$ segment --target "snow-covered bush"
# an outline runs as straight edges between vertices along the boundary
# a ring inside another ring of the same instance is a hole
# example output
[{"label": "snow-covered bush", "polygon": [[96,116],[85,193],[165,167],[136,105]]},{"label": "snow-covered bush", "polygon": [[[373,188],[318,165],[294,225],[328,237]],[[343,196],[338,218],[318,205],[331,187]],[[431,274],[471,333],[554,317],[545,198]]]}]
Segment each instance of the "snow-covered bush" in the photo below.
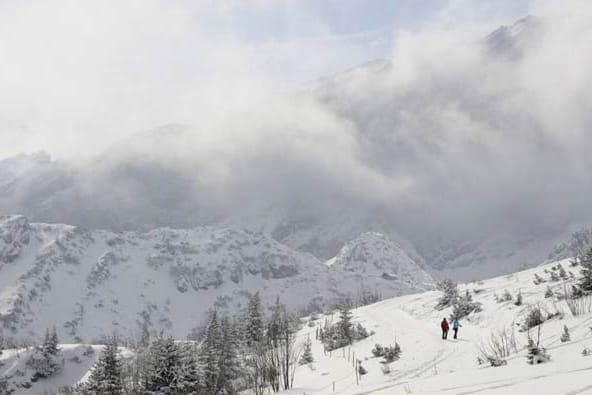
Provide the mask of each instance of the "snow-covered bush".
[{"label": "snow-covered bush", "polygon": [[550,298],[554,296],[554,294],[551,288],[549,287],[551,286],[547,286],[544,296],[546,298]]},{"label": "snow-covered bush", "polygon": [[541,276],[536,273],[534,275],[533,283],[536,285],[538,285],[542,283],[546,282]]},{"label": "snow-covered bush", "polygon": [[336,349],[350,345],[355,341],[361,340],[368,337],[374,333],[370,333],[359,323],[354,325],[352,322],[352,315],[348,307],[343,307],[340,313],[340,321],[333,325],[326,324],[322,331],[320,332],[319,337],[321,341],[325,346],[326,350],[330,351]]},{"label": "snow-covered bush", "polygon": [[452,319],[460,319],[465,317],[474,312],[480,312],[482,307],[481,303],[472,301],[472,296],[467,289],[464,295],[456,300],[453,305]]},{"label": "snow-covered bush", "polygon": [[569,330],[567,326],[565,325],[564,324],[563,331],[563,332],[560,337],[561,342],[567,342],[571,340]]},{"label": "snow-covered bush", "polygon": [[550,360],[550,356],[547,353],[545,348],[535,343],[533,339],[529,339],[529,342],[527,347],[528,351],[527,356],[527,363],[532,365],[537,364],[548,362]]},{"label": "snow-covered bush", "polygon": [[503,294],[501,300],[504,301],[512,301],[513,299],[513,297],[510,292],[506,289]]},{"label": "snow-covered bush", "polygon": [[559,275],[562,279],[566,280],[568,277],[566,270],[565,270],[561,264],[558,265],[559,269]]},{"label": "snow-covered bush", "polygon": [[367,370],[362,366],[361,361],[358,360],[358,373],[361,377],[362,376],[366,374],[367,374]]},{"label": "snow-covered bush", "polygon": [[545,318],[540,308],[541,307],[536,306],[531,308],[528,312],[523,323],[522,328],[523,330],[527,330],[531,328],[535,327],[541,324],[545,321]]},{"label": "snow-covered bush", "polygon": [[586,348],[584,348],[581,353],[584,357],[588,356],[592,354],[592,351],[590,349]]},{"label": "snow-covered bush", "polygon": [[521,291],[519,290],[514,301],[514,305],[518,306],[522,305],[523,301],[523,299]]},{"label": "snow-covered bush", "polygon": [[490,338],[486,341],[482,342],[478,347],[478,361],[487,361],[492,366],[501,366],[506,364],[505,359],[518,351],[518,349],[515,337],[514,324],[492,332]]},{"label": "snow-covered bush", "polygon": [[541,325],[539,325],[537,331],[537,338],[535,343],[534,339],[530,336],[530,332],[528,333],[527,358],[527,363],[532,365],[537,364],[548,362],[550,359],[550,355],[546,351],[544,347],[540,345],[541,331]]},{"label": "snow-covered bush", "polygon": [[383,357],[384,359],[383,363],[390,363],[400,358],[401,350],[399,345],[396,341],[394,346],[383,346],[377,343],[373,349],[372,354],[376,357]]}]

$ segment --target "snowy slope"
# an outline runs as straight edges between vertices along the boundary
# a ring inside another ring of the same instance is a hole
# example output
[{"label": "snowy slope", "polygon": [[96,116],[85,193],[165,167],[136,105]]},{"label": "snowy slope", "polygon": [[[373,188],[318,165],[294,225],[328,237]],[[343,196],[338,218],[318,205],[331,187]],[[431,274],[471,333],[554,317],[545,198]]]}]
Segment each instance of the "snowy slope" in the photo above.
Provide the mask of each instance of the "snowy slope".
[{"label": "snowy slope", "polygon": [[[86,230],[72,226],[31,223],[23,216],[0,216],[0,328],[6,336],[38,338],[47,327],[56,326],[61,339],[80,342],[99,338],[115,330],[125,337],[135,337],[144,324],[155,330],[163,329],[182,339],[202,322],[205,311],[215,305],[218,309],[234,311],[241,309],[250,294],[259,291],[264,302],[271,305],[278,295],[291,309],[305,308],[310,304],[322,305],[346,297],[355,297],[363,289],[369,289],[386,297],[427,289],[433,286],[432,278],[402,252],[393,248],[368,255],[365,263],[352,269],[343,259],[343,266],[328,267],[311,255],[296,251],[263,234],[230,227],[201,227],[190,229],[159,228],[148,232],[129,232],[117,233],[101,230]],[[401,277],[365,276],[367,269],[379,263],[388,266],[388,273],[400,273]],[[382,236],[382,245],[388,245],[388,241]]]},{"label": "snowy slope", "polygon": [[[557,298],[543,298],[548,284],[558,296],[563,287],[562,282],[547,282],[537,285],[533,284],[534,273],[549,281],[554,263],[517,273],[480,282],[459,285],[461,290],[469,289],[475,300],[483,304],[483,311],[463,320],[458,340],[443,341],[440,337],[439,323],[451,310],[438,311],[434,309],[440,294],[436,291],[394,298],[354,310],[354,320],[377,333],[353,345],[350,349],[340,349],[324,355],[321,343],[315,340],[316,327],[306,327],[299,334],[301,340],[310,337],[313,341],[314,363],[297,368],[294,390],[285,393],[298,394],[331,394],[334,381],[337,394],[523,394],[530,393],[556,395],[565,394],[592,394],[592,386],[589,380],[592,369],[592,357],[584,357],[580,354],[585,347],[592,348],[592,313],[573,317],[565,303]],[[544,312],[564,314],[546,321],[542,326],[541,344],[546,347],[552,358],[550,363],[533,366],[526,364],[525,351],[526,333],[519,330],[525,315],[533,305],[539,305]],[[520,352],[508,358],[508,365],[495,368],[477,364],[478,346],[501,328],[513,328]],[[390,364],[390,373],[382,373],[380,359],[372,357],[371,350],[375,344],[392,345],[396,340],[402,348],[401,359]],[[516,306],[510,301],[497,304],[495,294],[501,296],[506,289],[514,296],[520,289],[524,298],[523,306]],[[368,372],[357,385],[352,362],[354,353]],[[559,338],[565,324],[569,329],[572,340],[563,344]],[[569,267],[569,259],[560,262],[565,269],[578,275],[579,267]],[[336,317],[322,317],[315,323],[319,326],[327,319],[337,321]]]},{"label": "snowy slope", "polygon": [[34,349],[31,347],[24,349],[13,349],[5,350],[0,357],[0,378],[3,377],[10,383],[8,387],[5,391],[16,391],[14,393],[20,395],[37,395],[52,392],[57,392],[60,388],[70,386],[78,382],[85,377],[92,368],[96,362],[103,346],[95,346],[79,344],[62,344],[58,346],[60,351],[59,355],[61,370],[52,377],[40,380],[31,380],[34,370],[28,367],[26,363],[30,356],[34,353]]}]

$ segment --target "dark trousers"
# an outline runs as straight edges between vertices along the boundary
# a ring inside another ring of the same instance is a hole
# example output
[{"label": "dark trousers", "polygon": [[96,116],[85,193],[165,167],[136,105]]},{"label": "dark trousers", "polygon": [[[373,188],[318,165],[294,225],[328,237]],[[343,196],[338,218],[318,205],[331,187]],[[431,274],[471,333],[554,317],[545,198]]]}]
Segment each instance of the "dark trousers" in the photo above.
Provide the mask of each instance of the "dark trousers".
[{"label": "dark trousers", "polygon": [[458,328],[453,328],[454,334],[454,339],[457,339]]},{"label": "dark trousers", "polygon": [[448,330],[442,330],[442,339],[447,339]]}]

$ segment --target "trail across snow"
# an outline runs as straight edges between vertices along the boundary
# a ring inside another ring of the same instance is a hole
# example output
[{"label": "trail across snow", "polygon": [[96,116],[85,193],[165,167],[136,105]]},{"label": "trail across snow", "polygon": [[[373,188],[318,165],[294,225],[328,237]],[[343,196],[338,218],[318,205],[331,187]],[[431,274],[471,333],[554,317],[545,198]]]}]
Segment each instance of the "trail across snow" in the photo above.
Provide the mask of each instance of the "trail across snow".
[{"label": "trail across snow", "polygon": [[[299,334],[300,339],[310,337],[313,341],[313,354],[316,362],[298,368],[293,389],[285,394],[342,394],[351,395],[374,394],[443,394],[448,395],[493,394],[506,394],[569,395],[592,394],[592,357],[585,357],[580,354],[585,347],[592,349],[592,313],[573,317],[564,301],[557,299],[563,288],[562,282],[547,282],[536,285],[532,282],[535,272],[544,278],[549,277],[555,263],[477,283],[460,284],[461,292],[468,288],[475,300],[483,304],[483,311],[462,320],[458,340],[452,339],[452,330],[447,340],[442,340],[439,325],[443,317],[450,317],[450,309],[439,311],[434,309],[440,294],[436,291],[394,298],[354,310],[354,319],[375,334],[347,348],[324,354],[322,344],[314,338],[317,327],[305,327]],[[527,332],[521,332],[520,327],[526,313],[535,305],[540,306],[545,313],[560,313],[542,325],[541,342],[553,357],[549,363],[532,366],[526,363]],[[499,328],[513,328],[518,346],[518,352],[509,357],[506,366],[496,368],[477,364],[478,347]],[[375,344],[394,345],[395,341],[400,344],[402,351],[400,360],[391,363],[389,372],[383,373],[381,359],[373,357],[371,351]],[[514,296],[520,290],[524,299],[523,305],[517,307],[511,302],[496,303],[496,294],[501,296],[506,289]],[[359,358],[367,372],[357,384],[353,361]],[[570,329],[571,341],[563,343],[559,340],[564,324]],[[326,320],[336,322],[339,316],[336,312],[333,316],[323,316],[314,323],[321,327]],[[569,260],[561,261],[564,268],[579,275],[579,267],[569,267]],[[557,296],[551,298],[543,298],[548,285]]]}]

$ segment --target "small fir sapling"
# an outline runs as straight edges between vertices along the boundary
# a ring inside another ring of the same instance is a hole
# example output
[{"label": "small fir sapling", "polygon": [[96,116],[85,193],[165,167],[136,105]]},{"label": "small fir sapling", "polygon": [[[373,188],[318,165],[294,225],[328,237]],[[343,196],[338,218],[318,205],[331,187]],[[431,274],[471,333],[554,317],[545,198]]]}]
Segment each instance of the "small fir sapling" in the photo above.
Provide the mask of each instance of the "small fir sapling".
[{"label": "small fir sapling", "polygon": [[560,337],[561,342],[567,342],[571,340],[569,330],[567,326],[565,325],[564,324],[563,331],[563,332]]}]

